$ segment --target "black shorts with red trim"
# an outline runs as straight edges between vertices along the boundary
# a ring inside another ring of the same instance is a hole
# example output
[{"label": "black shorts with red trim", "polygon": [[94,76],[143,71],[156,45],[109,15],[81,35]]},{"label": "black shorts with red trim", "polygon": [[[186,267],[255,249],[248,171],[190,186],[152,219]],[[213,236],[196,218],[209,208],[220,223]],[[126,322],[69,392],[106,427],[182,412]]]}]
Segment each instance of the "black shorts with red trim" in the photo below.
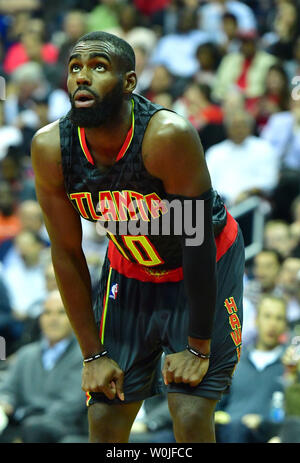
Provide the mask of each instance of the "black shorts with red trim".
[{"label": "black shorts with red trim", "polygon": [[[126,276],[114,267],[108,256],[103,267],[100,295],[95,314],[99,325],[100,337],[111,358],[115,360],[124,372],[124,387],[125,403],[116,398],[110,401],[103,393],[87,393],[87,406],[99,401],[110,404],[128,403],[142,400],[162,392],[164,388],[161,372],[162,366],[162,354],[171,354],[186,349],[189,312],[183,280],[175,281],[153,282]],[[233,372],[240,356],[241,343],[244,261],[244,246],[242,234],[234,220],[234,226],[223,230],[218,238],[219,242],[219,253],[217,259],[217,277],[218,285],[217,300],[211,347],[211,357],[208,372],[197,387],[192,387],[186,384],[169,384],[167,388],[168,392],[179,392],[218,400],[230,385]],[[202,305],[205,309],[205,300]]]}]

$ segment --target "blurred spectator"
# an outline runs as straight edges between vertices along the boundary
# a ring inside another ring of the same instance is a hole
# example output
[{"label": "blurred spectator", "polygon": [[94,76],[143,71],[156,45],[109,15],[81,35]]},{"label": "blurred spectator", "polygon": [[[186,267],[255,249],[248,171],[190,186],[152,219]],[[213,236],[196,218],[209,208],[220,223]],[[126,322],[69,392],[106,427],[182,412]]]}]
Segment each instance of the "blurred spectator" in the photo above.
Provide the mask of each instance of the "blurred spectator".
[{"label": "blurred spectator", "polygon": [[151,61],[154,65],[164,65],[173,74],[178,77],[191,78],[198,68],[198,63],[196,57],[196,51],[199,45],[206,42],[215,41],[215,37],[208,33],[197,29],[197,18],[193,9],[186,8],[182,10],[179,20],[177,33],[167,35],[160,38],[154,50]]},{"label": "blurred spectator", "polygon": [[145,48],[148,54],[152,53],[156,44],[157,40],[156,35],[154,31],[146,27],[141,27],[137,9],[133,5],[129,4],[125,4],[120,10],[119,15],[119,25],[113,28],[105,29],[108,32],[116,35],[120,37],[129,43],[132,47],[139,46]]},{"label": "blurred spectator", "polygon": [[266,294],[274,295],[279,297],[283,294],[278,287],[278,278],[283,260],[282,256],[276,250],[268,249],[263,249],[254,257],[253,268],[253,278],[246,284],[244,293],[245,297],[249,299],[253,305],[257,306],[261,297]]},{"label": "blurred spectator", "polygon": [[252,8],[255,14],[257,21],[258,25],[258,29],[261,35],[262,35],[267,31],[271,29],[274,21],[274,12],[276,5],[276,0],[245,0],[248,5]]},{"label": "blurred spectator", "polygon": [[268,194],[276,185],[278,174],[278,166],[277,159],[270,144],[251,134],[253,130],[253,120],[249,114],[242,111],[238,111],[225,119],[225,125],[228,135],[228,139],[209,148],[206,154],[206,158],[208,167],[212,180],[213,187],[222,195],[228,205],[232,204],[254,194]]},{"label": "blurred spectator", "polygon": [[40,16],[45,20],[47,36],[51,37],[63,28],[63,23],[65,15],[69,12],[73,10],[82,10],[86,12],[90,12],[95,6],[96,0],[86,0],[83,2],[80,0],[64,0],[63,2],[60,0],[51,0],[51,2],[42,2],[40,13]]},{"label": "blurred spectator", "polygon": [[300,170],[300,100],[291,100],[291,107],[290,111],[286,111],[275,114],[271,117],[261,133],[261,137],[271,143],[275,150],[277,155],[284,167]]},{"label": "blurred spectator", "polygon": [[215,75],[221,60],[221,52],[217,44],[210,42],[208,42],[203,44],[199,45],[196,51],[196,57],[199,64],[199,70],[195,74],[194,79],[199,83],[203,83],[212,86],[215,78]]},{"label": "blurred spectator", "polygon": [[136,63],[137,85],[134,92],[142,94],[150,86],[153,76],[153,67],[149,63],[149,56],[146,48],[142,46],[138,45],[133,47],[135,54]]},{"label": "blurred spectator", "polygon": [[0,179],[0,249],[4,241],[12,239],[17,235],[21,228],[21,222],[16,212],[16,198],[15,198],[11,187],[8,182]]},{"label": "blurred spectator", "polygon": [[0,178],[8,183],[12,189],[14,196],[18,202],[28,199],[34,199],[36,198],[32,173],[32,167],[30,164],[30,158],[23,150],[23,146],[20,148],[10,147],[7,155],[0,163]]},{"label": "blurred spectator", "polygon": [[161,93],[157,93],[153,98],[152,100],[153,102],[162,106],[167,109],[172,110],[173,110],[173,98],[171,94],[162,92]]},{"label": "blurred spectator", "polygon": [[5,14],[1,14],[2,29],[3,47],[4,45],[5,54],[11,45],[19,41],[21,34],[26,30],[28,26],[28,22],[30,21],[32,14],[31,12],[25,10],[21,10],[17,12],[12,16]]},{"label": "blurred spectator", "polygon": [[8,148],[11,146],[20,146],[23,139],[21,131],[16,127],[14,127],[6,123],[4,116],[4,105],[2,101],[0,101],[0,137],[1,141],[0,148],[0,161],[5,157],[8,152]]},{"label": "blurred spectator", "polygon": [[[19,215],[23,230],[29,230],[39,234],[42,239],[46,239],[45,238],[43,227],[44,223],[40,205],[37,201],[33,200],[27,200],[20,203],[18,210],[18,215]],[[49,239],[47,239],[47,243],[49,243]]]},{"label": "blurred spectator", "polygon": [[242,344],[243,348],[247,347],[255,342],[257,335],[256,319],[257,315],[257,308],[247,297],[243,297],[243,319],[242,340]]},{"label": "blurred spectator", "polygon": [[291,327],[296,323],[300,321],[300,258],[288,257],[284,260],[281,269],[278,279],[278,284],[282,291],[284,296],[288,300],[287,311],[287,316],[289,323]]},{"label": "blurred spectator", "polygon": [[293,241],[295,244],[295,246],[291,254],[295,257],[300,257],[300,196],[297,196],[293,201],[291,206],[291,210],[292,222],[290,226],[290,230],[292,237]]},{"label": "blurred spectator", "polygon": [[96,228],[93,223],[83,220],[82,219],[83,241],[83,245],[82,243],[84,254],[85,254],[91,277],[91,279],[93,298],[98,297],[99,291],[99,283],[101,272],[102,266],[104,261],[108,243],[108,239],[106,235],[102,235],[98,233]]},{"label": "blurred spectator", "polygon": [[222,109],[225,117],[230,117],[234,112],[238,112],[245,111],[245,97],[242,92],[237,89],[231,89],[231,91],[228,91],[224,98],[222,102]]},{"label": "blurred spectator", "polygon": [[59,49],[59,61],[66,65],[69,55],[71,49],[80,37],[84,35],[86,31],[86,23],[87,19],[86,16],[86,12],[79,10],[71,10],[66,13],[63,19],[62,31],[58,31],[54,34],[53,41],[58,43]]},{"label": "blurred spectator", "polygon": [[238,52],[240,48],[240,44],[239,27],[237,17],[233,14],[228,12],[223,14],[222,21],[222,31],[220,34],[220,43],[223,54],[234,52]]},{"label": "blurred spectator", "polygon": [[[45,246],[49,246],[49,238],[44,226],[43,218],[40,207],[39,203],[35,200],[25,200],[19,204],[16,216],[19,222],[19,227],[18,231],[23,230],[28,230],[38,234],[42,241],[44,242]],[[16,249],[14,240],[12,238],[7,239],[0,244],[0,261],[6,265],[10,260],[14,260],[18,252]]]},{"label": "blurred spectator", "polygon": [[147,0],[132,0],[135,5],[139,10],[141,12],[145,15],[152,15],[157,12],[164,9],[167,6],[171,3],[171,0],[153,0],[150,2]]},{"label": "blurred spectator", "polygon": [[295,44],[293,47],[293,54],[291,59],[289,60],[285,60],[283,61],[283,65],[288,75],[289,82],[290,86],[293,78],[300,75],[300,37],[297,37]]},{"label": "blurred spectator", "polygon": [[257,308],[262,297],[268,295],[278,297],[282,297],[282,292],[278,285],[278,278],[283,260],[282,256],[277,251],[273,250],[263,249],[254,258],[252,268],[247,270],[252,271],[253,277],[246,280],[244,286],[244,294],[243,305],[244,309],[243,314],[243,330],[242,335],[243,345],[246,346],[253,343],[257,335],[256,319],[257,315]]},{"label": "blurred spectator", "polygon": [[181,98],[174,103],[173,108],[177,113],[187,118],[198,131],[208,124],[221,124],[223,120],[223,114],[221,108],[213,103],[211,99],[211,94],[210,87],[206,84],[201,84],[193,83],[188,85]]},{"label": "blurred spectator", "polygon": [[1,13],[11,14],[15,14],[19,11],[33,11],[37,10],[40,6],[40,0],[10,0],[12,1],[8,2],[5,0],[0,0],[0,9]]},{"label": "blurred spectator", "polygon": [[52,67],[53,70],[51,74],[51,81],[56,87],[66,89],[67,71],[67,65],[70,52],[73,47],[79,38],[84,35],[87,29],[86,24],[87,20],[85,11],[73,10],[65,14],[63,21],[63,30],[53,34],[52,42],[56,43],[59,48],[58,60],[55,67]]},{"label": "blurred spectator", "polygon": [[149,87],[143,91],[143,95],[147,98],[153,101],[156,95],[163,93],[168,93],[175,97],[176,91],[175,92],[176,85],[174,77],[165,65],[158,65],[153,68],[153,72]]},{"label": "blurred spectator", "polygon": [[[34,133],[45,121],[50,122],[57,119],[67,113],[70,107],[70,103],[68,95],[64,90],[60,89],[52,90],[49,82],[46,77],[43,67],[38,63],[32,61],[21,66],[12,74],[11,79],[10,92],[4,104],[5,118],[9,124],[18,127],[22,132],[24,139],[24,148],[30,152],[30,146],[32,137]],[[41,113],[41,106],[44,111]],[[45,109],[47,112],[47,117],[45,114]]]},{"label": "blurred spectator", "polygon": [[11,353],[11,347],[15,341],[19,337],[22,328],[18,322],[14,319],[12,309],[9,298],[8,292],[3,278],[2,268],[0,265],[0,336],[4,337],[6,345],[6,356],[9,356]]},{"label": "blurred spectator", "polygon": [[2,410],[9,418],[9,424],[0,436],[1,442],[12,442],[17,440],[26,443],[55,443],[69,435],[87,433],[85,416],[86,412],[84,397],[81,388],[81,373],[82,357],[77,343],[74,337],[58,291],[53,291],[47,298],[40,320],[43,338],[20,349],[9,365],[7,374],[0,386],[0,402]]},{"label": "blurred spectator", "polygon": [[292,250],[295,243],[293,241],[290,228],[288,224],[284,221],[280,220],[269,220],[266,224],[264,230],[264,244],[266,249],[271,250],[275,250],[284,258],[288,257]]},{"label": "blurred spectator", "polygon": [[210,147],[226,140],[227,136],[226,129],[224,125],[224,121],[229,117],[236,112],[240,112],[245,110],[245,99],[242,93],[238,91],[234,90],[227,93],[222,103],[221,107],[223,115],[223,120],[222,124],[209,123],[202,128],[199,133],[205,154]]},{"label": "blurred spectator", "polygon": [[45,264],[44,271],[46,286],[47,290],[49,293],[57,289],[57,284],[55,276],[54,268],[52,262],[52,260],[49,260],[49,262]]},{"label": "blurred spectator", "polygon": [[17,252],[14,259],[5,262],[3,269],[4,280],[8,289],[11,302],[15,316],[21,320],[39,315],[41,301],[45,299],[46,291],[43,270],[42,251],[45,247],[44,243],[38,235],[38,234],[28,230],[23,230],[15,237],[15,243]]},{"label": "blurred spectator", "polygon": [[277,436],[271,440],[271,442],[282,443],[300,443],[300,410],[299,406],[300,402],[300,366],[299,345],[299,341],[297,338],[293,338],[291,343],[286,350],[282,358],[282,361],[285,368],[285,380],[284,403],[284,410],[285,414],[283,422]]},{"label": "blurred spectator", "polygon": [[247,99],[251,99],[263,96],[266,77],[269,68],[276,62],[276,58],[272,55],[267,53],[259,48],[256,34],[244,34],[241,38],[242,42],[240,51],[230,53],[224,56],[218,69],[214,83],[213,90],[214,97],[219,100],[223,100],[227,92],[236,87],[245,94]]},{"label": "blurred spectator", "polygon": [[278,2],[276,14],[274,21],[274,32],[272,32],[263,37],[264,42],[269,42],[270,44],[267,50],[272,54],[281,60],[291,60],[293,57],[293,49],[299,33],[299,4],[298,6],[292,1],[284,1]]},{"label": "blurred spectator", "polygon": [[300,193],[300,171],[295,169],[286,168],[283,163],[280,170],[279,175],[278,182],[272,194],[271,201],[272,205],[271,218],[273,219],[286,221],[287,223],[291,223],[292,221],[291,205],[293,201]]},{"label": "blurred spectator", "polygon": [[[40,315],[43,311],[44,304],[45,300],[44,299],[39,302],[40,307],[36,309],[36,315],[31,316],[26,318],[22,322],[21,331],[19,327],[19,336],[15,336],[14,342],[9,346],[12,353],[15,353],[21,347],[32,342],[38,341],[41,337]],[[49,256],[45,256],[45,262],[43,266],[43,277],[45,282],[46,294],[46,299],[49,293],[53,291],[58,289],[53,266],[51,258],[51,254],[49,251]]]},{"label": "blurred spectator", "polygon": [[256,121],[259,133],[260,132],[273,114],[290,110],[290,84],[288,80],[288,77],[283,67],[279,64],[275,64],[270,67],[267,73],[265,85],[265,92],[261,97],[254,102],[250,110]]},{"label": "blurred spectator", "polygon": [[97,30],[105,30],[119,26],[119,15],[118,17],[120,0],[98,0],[99,5],[95,6],[92,10],[88,15],[87,22],[87,32],[91,32]]},{"label": "blurred spectator", "polygon": [[48,101],[48,111],[47,118],[50,123],[67,113],[70,107],[70,101],[67,93],[60,89],[51,90],[50,84],[47,80],[43,68],[37,63],[31,62],[19,67],[12,75],[12,82],[15,87],[15,92],[11,93],[5,102],[5,117],[8,123],[12,124],[24,129],[25,127],[34,131],[38,129],[42,122],[36,112],[36,107],[38,103]]},{"label": "blurred spectator", "polygon": [[[151,24],[158,36],[163,36],[176,33],[178,28],[179,19],[182,11],[185,7],[192,8],[195,10],[197,5],[190,6],[188,3],[189,0],[167,0],[168,5],[158,9],[154,13],[150,15],[146,13],[145,18],[150,18]],[[155,1],[150,3],[160,3],[163,5],[164,0],[153,0]],[[192,4],[198,1],[196,0],[192,0]]]},{"label": "blurred spectator", "polygon": [[297,196],[294,200],[291,206],[292,217],[293,223],[298,224],[300,225],[300,196]]},{"label": "blurred spectator", "polygon": [[256,29],[256,20],[252,10],[241,1],[221,0],[212,0],[207,4],[199,8],[200,20],[199,26],[204,30],[211,33],[218,34],[222,33],[222,18],[225,13],[228,12],[234,15],[237,19],[239,31],[251,32]]},{"label": "blurred spectator", "polygon": [[52,64],[56,63],[58,56],[58,49],[51,43],[45,43],[43,37],[38,32],[30,31],[23,31],[20,42],[12,45],[9,49],[6,55],[3,66],[4,70],[7,74],[10,74],[20,66],[30,61]]},{"label": "blurred spectator", "polygon": [[281,360],[284,350],[280,342],[280,338],[286,330],[286,305],[284,299],[271,296],[264,296],[258,306],[257,321],[257,339],[255,345],[242,351],[240,362],[235,371],[229,393],[224,396],[215,415],[215,421],[217,425],[217,442],[226,443],[261,443],[266,442],[275,435],[277,430],[270,422],[270,408],[273,392],[284,390],[282,381],[284,370]]},{"label": "blurred spectator", "polygon": [[5,102],[4,108],[5,112],[5,118],[9,124],[17,126],[22,130],[24,126],[28,126],[34,129],[38,126],[38,120],[37,116],[32,108],[33,102],[33,98],[36,96],[47,96],[49,91],[49,86],[45,78],[42,67],[38,63],[30,62],[18,68],[13,74],[11,79],[12,89]]}]

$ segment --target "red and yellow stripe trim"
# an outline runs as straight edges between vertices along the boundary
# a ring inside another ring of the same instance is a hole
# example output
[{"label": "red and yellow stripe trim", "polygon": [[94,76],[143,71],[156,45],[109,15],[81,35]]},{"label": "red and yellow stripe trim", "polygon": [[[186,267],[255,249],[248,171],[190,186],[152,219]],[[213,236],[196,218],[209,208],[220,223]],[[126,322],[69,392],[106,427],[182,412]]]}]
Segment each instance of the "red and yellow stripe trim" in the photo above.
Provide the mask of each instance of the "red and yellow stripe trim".
[{"label": "red and yellow stripe trim", "polygon": [[109,270],[107,284],[106,290],[103,302],[103,308],[101,320],[100,329],[100,339],[102,344],[104,344],[104,335],[105,327],[107,312],[109,295],[110,283],[111,279],[112,267],[110,267]]},{"label": "red and yellow stripe trim", "polygon": [[[116,162],[123,158],[129,147],[131,143],[134,133],[135,120],[134,113],[134,101],[133,99],[131,100],[132,104],[132,123],[130,128],[126,136],[126,138],[117,156],[116,161]],[[81,147],[82,150],[87,160],[93,165],[95,165],[93,158],[88,148],[86,141],[85,131],[83,127],[78,127],[78,136]]]},{"label": "red and yellow stripe trim", "polygon": [[91,399],[91,396],[89,392],[86,392],[86,406],[90,406],[89,405]]}]

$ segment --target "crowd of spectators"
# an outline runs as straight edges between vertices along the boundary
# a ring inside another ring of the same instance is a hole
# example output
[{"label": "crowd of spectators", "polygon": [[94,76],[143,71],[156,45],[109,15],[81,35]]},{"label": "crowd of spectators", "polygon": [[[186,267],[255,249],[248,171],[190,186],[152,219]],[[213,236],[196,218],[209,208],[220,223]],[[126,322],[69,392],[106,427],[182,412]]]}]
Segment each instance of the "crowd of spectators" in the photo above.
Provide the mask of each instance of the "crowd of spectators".
[{"label": "crowd of spectators", "polygon": [[[64,360],[70,342],[69,333],[65,342],[60,338],[49,345],[45,331],[45,302],[54,297],[56,283],[50,256],[50,244],[36,196],[30,154],[31,137],[41,127],[65,115],[70,107],[66,84],[68,54],[75,42],[86,32],[102,30],[118,35],[128,41],[135,50],[138,81],[136,92],[187,118],[199,133],[214,187],[223,198],[229,209],[252,197],[258,197],[266,212],[262,247],[254,256],[246,261],[245,276],[243,343],[241,362],[233,375],[233,386],[219,406],[216,416],[217,436],[220,441],[255,442],[300,440],[295,430],[299,428],[300,410],[295,404],[300,398],[300,363],[297,348],[300,335],[300,0],[84,0],[53,0],[49,3],[38,0],[0,0],[0,76],[6,80],[5,99],[0,102],[0,335],[6,339],[7,361],[0,361],[0,436],[11,441],[62,441],[67,427],[58,411],[60,401],[69,399],[46,389],[38,404],[19,402],[18,392],[24,385],[15,383],[30,380],[22,376],[23,363],[39,355],[53,360],[44,367],[46,376]],[[174,441],[166,396],[147,400],[134,425],[131,437],[132,442]],[[97,234],[94,226],[87,222],[83,224],[84,246],[95,292],[108,240]],[[274,393],[283,393],[285,414],[279,426],[261,430],[261,423],[268,423],[268,413]],[[39,423],[46,422],[54,409],[57,430],[38,433]],[[77,357],[80,376],[80,352],[73,347],[74,365]],[[12,427],[21,423],[17,433],[7,432],[9,422]],[[64,388],[57,374],[57,391]],[[255,403],[264,405],[260,413]],[[261,388],[263,393],[252,400]]]}]

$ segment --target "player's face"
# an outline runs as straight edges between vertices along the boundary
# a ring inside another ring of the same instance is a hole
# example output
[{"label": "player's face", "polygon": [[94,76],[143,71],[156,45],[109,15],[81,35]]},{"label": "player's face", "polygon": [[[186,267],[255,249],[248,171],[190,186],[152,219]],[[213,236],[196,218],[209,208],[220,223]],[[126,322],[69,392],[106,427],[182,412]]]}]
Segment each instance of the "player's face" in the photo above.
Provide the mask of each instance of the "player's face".
[{"label": "player's face", "polygon": [[69,62],[67,86],[72,107],[70,116],[73,124],[83,127],[96,127],[111,122],[119,114],[123,101],[123,79],[117,67],[117,61],[112,49],[109,44],[105,43],[91,42],[80,42],[72,51]]}]

